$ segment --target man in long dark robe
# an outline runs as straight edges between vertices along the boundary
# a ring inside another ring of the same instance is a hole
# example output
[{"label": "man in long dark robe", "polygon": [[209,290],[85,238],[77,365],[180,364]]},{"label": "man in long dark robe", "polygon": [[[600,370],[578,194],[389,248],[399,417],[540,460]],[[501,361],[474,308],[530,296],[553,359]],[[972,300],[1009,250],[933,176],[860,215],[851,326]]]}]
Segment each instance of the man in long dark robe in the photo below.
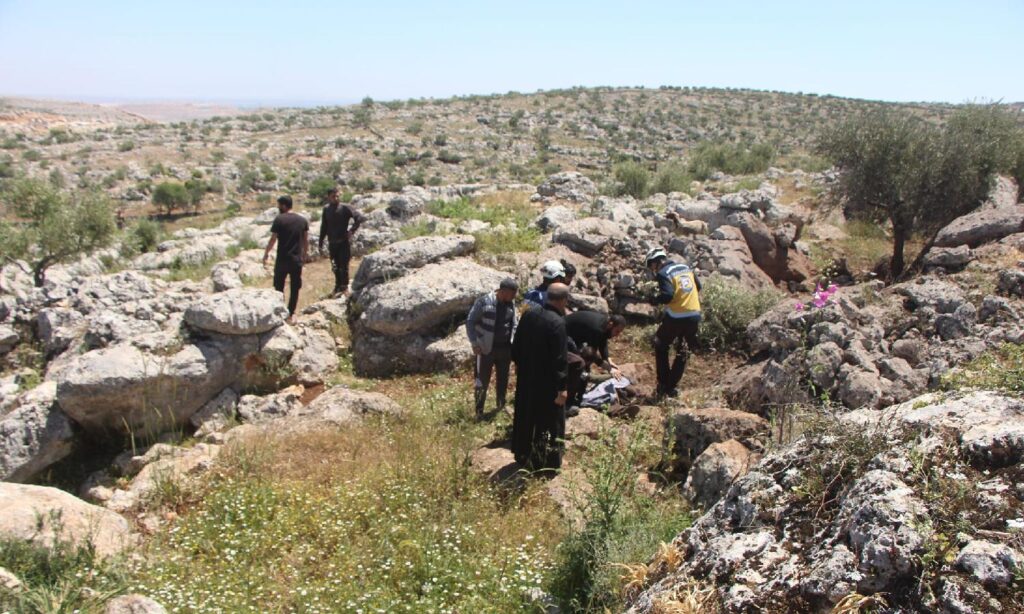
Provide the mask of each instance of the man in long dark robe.
[{"label": "man in long dark robe", "polygon": [[513,342],[512,357],[516,365],[517,380],[513,422],[512,449],[517,461],[530,471],[556,470],[560,468],[564,446],[568,370],[567,357],[567,340],[564,316],[569,297],[569,287],[560,283],[548,286],[545,305],[528,310],[522,317]]}]

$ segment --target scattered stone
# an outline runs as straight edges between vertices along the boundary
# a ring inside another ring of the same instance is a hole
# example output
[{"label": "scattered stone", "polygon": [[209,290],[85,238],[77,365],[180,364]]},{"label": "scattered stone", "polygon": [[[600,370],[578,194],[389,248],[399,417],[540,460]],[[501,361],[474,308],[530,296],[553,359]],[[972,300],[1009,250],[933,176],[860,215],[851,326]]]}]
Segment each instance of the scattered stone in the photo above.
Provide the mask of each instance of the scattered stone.
[{"label": "scattered stone", "polygon": [[32,541],[47,547],[52,547],[56,540],[67,540],[79,546],[90,542],[100,557],[111,556],[133,546],[136,540],[127,521],[116,513],[87,503],[57,488],[0,482],[0,535],[12,539]]}]

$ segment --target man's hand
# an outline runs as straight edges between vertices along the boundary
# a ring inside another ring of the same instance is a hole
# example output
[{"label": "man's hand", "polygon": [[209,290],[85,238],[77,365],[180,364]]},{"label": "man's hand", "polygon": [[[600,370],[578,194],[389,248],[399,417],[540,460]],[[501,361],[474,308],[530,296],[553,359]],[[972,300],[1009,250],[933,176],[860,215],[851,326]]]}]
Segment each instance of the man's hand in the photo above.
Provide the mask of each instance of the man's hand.
[{"label": "man's hand", "polygon": [[609,372],[614,378],[618,379],[622,377],[622,373],[621,372],[618,368],[614,367],[612,367],[609,371]]},{"label": "man's hand", "polygon": [[480,347],[476,345],[473,345],[472,347],[474,355],[481,355],[482,351]]},{"label": "man's hand", "polygon": [[354,237],[355,231],[348,231],[347,234],[348,239],[350,240]]},{"label": "man's hand", "polygon": [[556,406],[564,406],[567,400],[567,390],[562,390],[556,395],[555,402]]}]

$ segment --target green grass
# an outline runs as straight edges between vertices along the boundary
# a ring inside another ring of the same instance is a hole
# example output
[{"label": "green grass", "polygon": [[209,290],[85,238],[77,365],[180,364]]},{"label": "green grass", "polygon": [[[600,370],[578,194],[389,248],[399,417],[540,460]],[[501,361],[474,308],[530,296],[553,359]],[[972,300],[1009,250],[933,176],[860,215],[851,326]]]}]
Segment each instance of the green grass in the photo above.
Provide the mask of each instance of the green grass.
[{"label": "green grass", "polygon": [[522,198],[518,193],[497,193],[475,198],[466,197],[445,201],[433,201],[427,205],[427,213],[457,222],[475,220],[486,222],[496,226],[514,224],[519,227],[528,226],[536,212],[526,199]]},{"label": "green grass", "polygon": [[974,360],[960,367],[943,379],[942,388],[949,390],[956,390],[968,388],[998,390],[1017,397],[1024,397],[1024,344],[1005,343],[1000,347],[986,352]]},{"label": "green grass", "polygon": [[134,588],[155,598],[173,611],[289,612],[386,611],[469,611],[514,612],[530,611],[524,592],[542,585],[551,566],[551,551],[562,534],[557,514],[535,485],[511,498],[469,471],[465,457],[479,436],[496,426],[468,422],[470,390],[447,377],[427,380],[428,393],[417,387],[409,408],[416,415],[399,422],[374,421],[352,428],[238,442],[223,454],[208,482],[192,494],[178,523],[151,543],[146,561],[135,566]]},{"label": "green grass", "polygon": [[22,581],[24,589],[18,592],[10,592],[0,589],[0,610],[7,612],[40,612],[45,613],[102,612],[104,602],[125,591],[127,586],[123,567],[116,561],[100,559],[89,544],[77,545],[59,539],[51,548],[18,539],[6,538],[0,541],[0,566],[11,572]]},{"label": "green grass", "polygon": [[494,254],[505,254],[521,252],[536,252],[540,250],[541,233],[535,228],[519,227],[519,228],[501,231],[488,231],[476,234],[476,249],[480,252]]}]

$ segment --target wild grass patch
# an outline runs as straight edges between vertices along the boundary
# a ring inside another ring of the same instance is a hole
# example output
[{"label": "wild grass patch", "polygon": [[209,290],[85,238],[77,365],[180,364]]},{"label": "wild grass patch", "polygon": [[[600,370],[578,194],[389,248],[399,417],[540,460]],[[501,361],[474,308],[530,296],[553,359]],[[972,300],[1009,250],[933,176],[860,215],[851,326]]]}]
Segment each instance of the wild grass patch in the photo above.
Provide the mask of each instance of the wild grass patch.
[{"label": "wild grass patch", "polygon": [[737,282],[719,275],[712,275],[703,285],[701,293],[702,315],[699,334],[702,344],[711,349],[720,350],[742,348],[746,347],[746,327],[755,319],[774,307],[782,298],[782,294],[773,288],[756,291],[749,290]]}]

